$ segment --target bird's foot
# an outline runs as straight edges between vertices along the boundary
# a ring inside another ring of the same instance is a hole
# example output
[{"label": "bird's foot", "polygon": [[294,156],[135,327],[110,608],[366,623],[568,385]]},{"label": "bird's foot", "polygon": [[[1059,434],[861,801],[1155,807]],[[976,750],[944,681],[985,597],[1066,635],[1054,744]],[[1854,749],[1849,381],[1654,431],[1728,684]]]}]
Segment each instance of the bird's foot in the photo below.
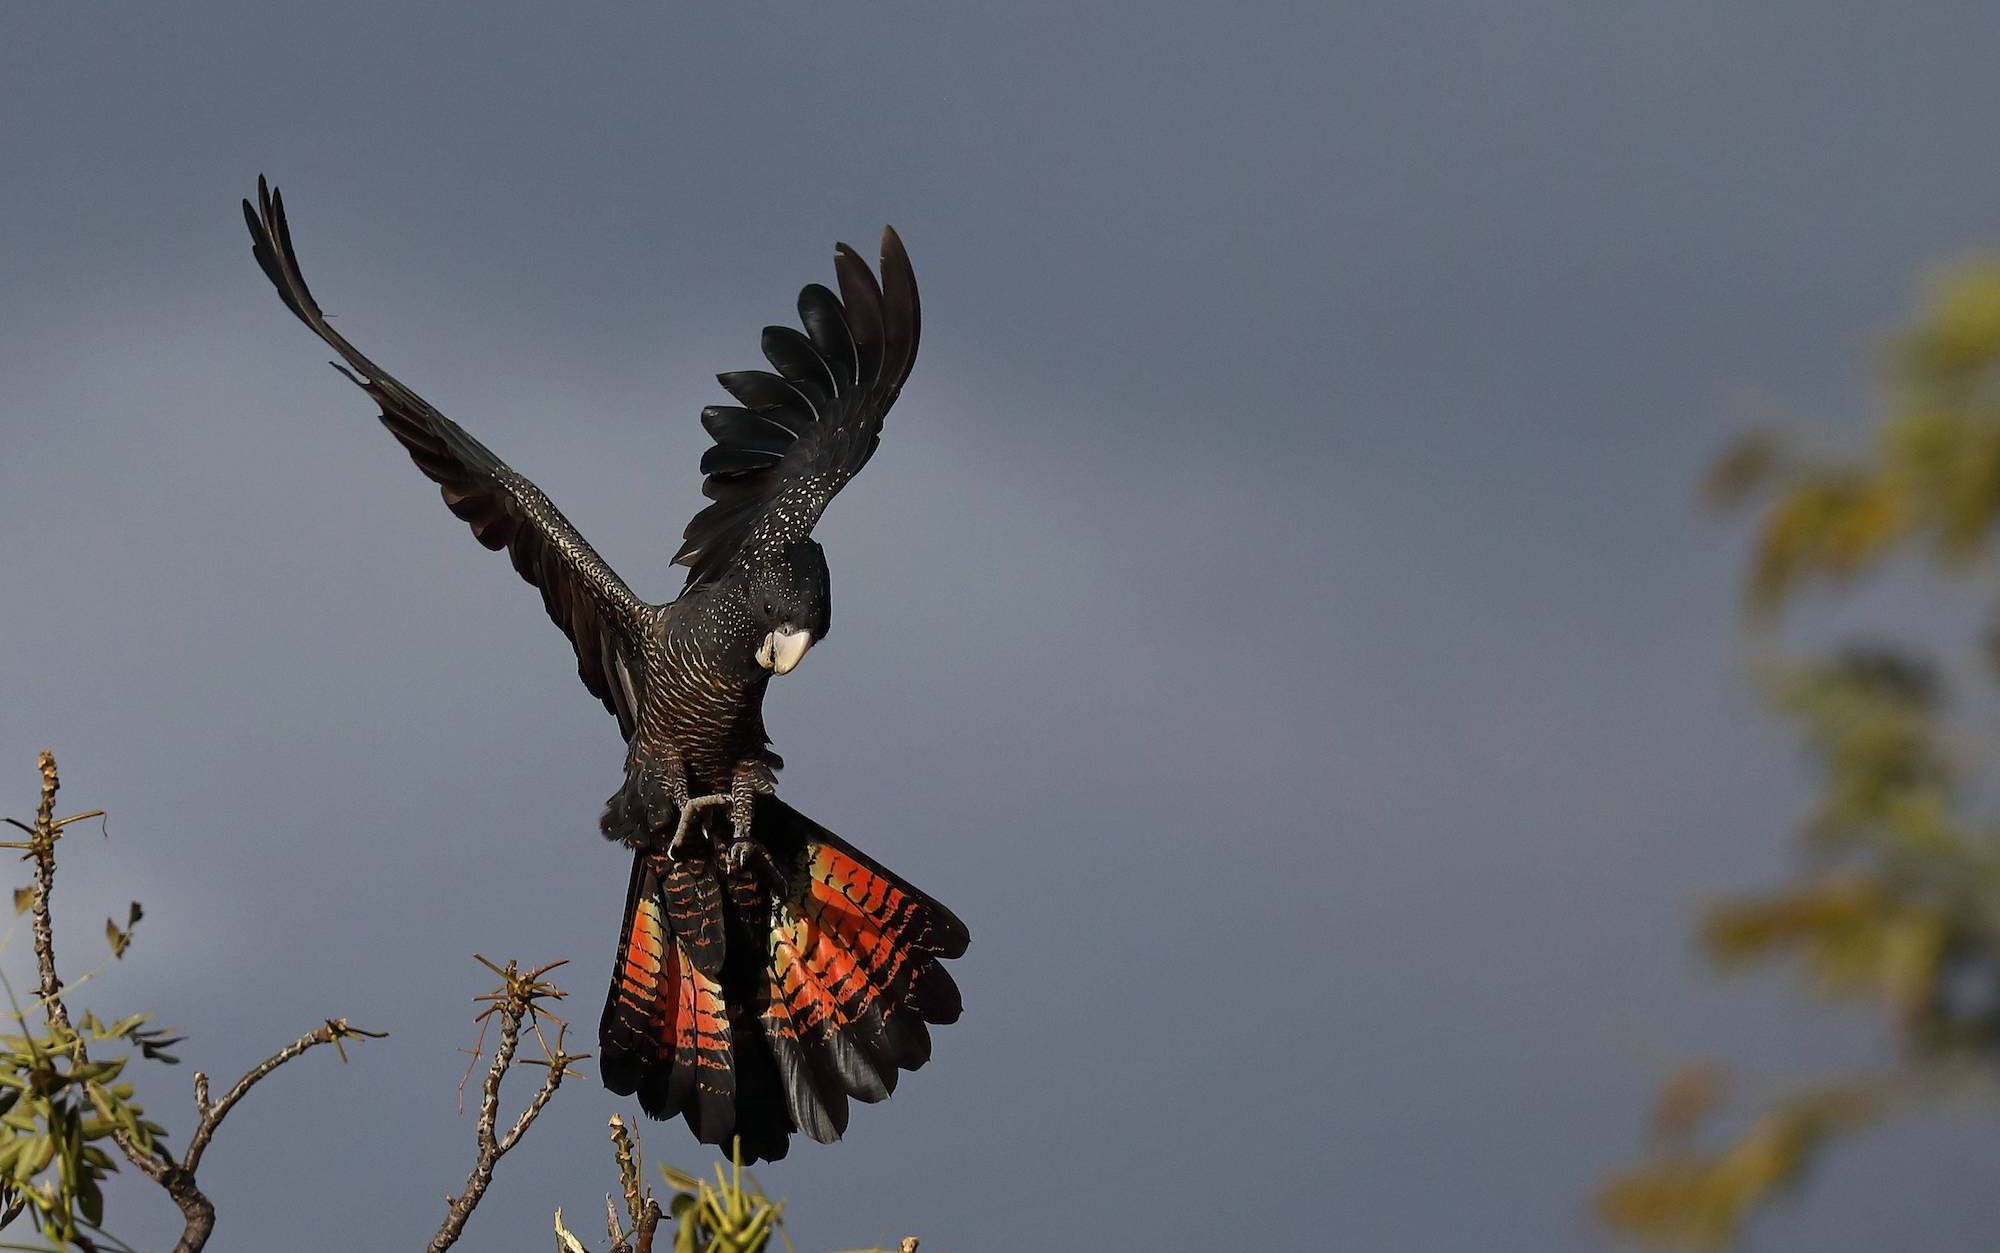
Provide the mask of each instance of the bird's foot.
[{"label": "bird's foot", "polygon": [[759,842],[743,834],[733,840],[722,852],[722,865],[731,876],[750,868],[766,880],[777,896],[784,896],[788,889],[788,879],[768,850]]},{"label": "bird's foot", "polygon": [[733,777],[729,799],[732,840],[723,853],[723,866],[733,874],[753,864],[781,895],[786,889],[786,878],[767,849],[751,835],[755,798],[758,794],[775,794],[775,779],[770,769],[762,764],[739,770]]},{"label": "bird's foot", "polygon": [[686,846],[691,830],[691,820],[700,809],[731,803],[731,794],[722,793],[693,797],[687,795],[684,783],[676,802],[678,820],[667,850],[668,857],[675,860],[685,859],[689,855]]}]

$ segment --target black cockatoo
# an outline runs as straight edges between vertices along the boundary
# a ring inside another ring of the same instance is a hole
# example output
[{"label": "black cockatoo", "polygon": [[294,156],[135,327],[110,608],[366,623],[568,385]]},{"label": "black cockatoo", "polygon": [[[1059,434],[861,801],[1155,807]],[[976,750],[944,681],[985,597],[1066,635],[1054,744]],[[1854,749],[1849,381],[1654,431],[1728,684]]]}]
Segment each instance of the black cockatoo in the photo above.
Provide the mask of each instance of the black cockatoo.
[{"label": "black cockatoo", "polygon": [[880,284],[856,252],[839,244],[834,261],[839,293],[810,284],[797,299],[803,331],[767,326],[760,346],[772,368],[719,375],[737,405],[705,408],[700,420],[715,442],[700,462],[708,504],[687,526],[675,562],[689,567],[685,589],[668,605],[641,601],[538,489],[331,328],[301,277],[280,196],[259,179],[257,203],[243,202],[255,257],[288,308],[340,355],[337,367],[381,406],[380,419],[485,547],[505,550],[573,644],[583,684],[615,715],[626,744],[623,782],[602,811],[602,834],[632,848],[633,862],[612,987],[601,1021],[598,1059],[606,1085],[658,1118],[682,1116],[700,1141],[720,1145],[739,1136],[744,1160],[782,1158],[795,1129],[825,1143],[845,1130],[849,1100],[878,1101],[930,1056],[928,1026],[957,1020],[961,995],[942,963],[966,951],[968,931],[948,909],[777,798],[761,707],[770,677],[789,673],[829,628],[828,564],[810,532],[833,495],[866,464],[918,351],[919,301],[909,261],[893,228],[883,233]]}]

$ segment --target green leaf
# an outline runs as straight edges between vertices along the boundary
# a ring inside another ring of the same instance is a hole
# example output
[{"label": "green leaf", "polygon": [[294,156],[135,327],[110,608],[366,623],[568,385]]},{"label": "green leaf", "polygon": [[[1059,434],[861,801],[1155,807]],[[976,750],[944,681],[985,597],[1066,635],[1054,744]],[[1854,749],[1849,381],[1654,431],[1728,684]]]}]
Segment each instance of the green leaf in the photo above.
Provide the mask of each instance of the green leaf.
[{"label": "green leaf", "polygon": [[52,1138],[43,1132],[29,1136],[15,1165],[14,1176],[24,1186],[37,1174],[46,1167],[53,1158],[55,1146]]}]

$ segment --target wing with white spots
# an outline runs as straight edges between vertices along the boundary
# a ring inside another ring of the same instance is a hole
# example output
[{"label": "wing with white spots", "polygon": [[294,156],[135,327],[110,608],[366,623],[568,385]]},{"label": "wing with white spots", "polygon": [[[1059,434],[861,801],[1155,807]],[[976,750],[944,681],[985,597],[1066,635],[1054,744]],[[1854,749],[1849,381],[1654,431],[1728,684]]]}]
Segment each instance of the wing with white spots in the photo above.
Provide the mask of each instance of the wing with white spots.
[{"label": "wing with white spots", "polygon": [[357,350],[330,325],[302,279],[280,196],[259,179],[258,203],[243,202],[255,257],[289,309],[343,358],[347,367],[336,366],[381,406],[380,422],[401,442],[419,469],[440,487],[445,503],[488,549],[507,549],[518,572],[541,592],[546,610],[573,644],[582,681],[617,716],[628,739],[635,725],[642,683],[644,623],[653,610],[640,601],[535,485],[511,469],[475,438]]},{"label": "wing with white spots", "polygon": [[847,244],[836,245],[835,265],[839,295],[818,283],[804,288],[797,303],[803,330],[773,326],[764,329],[761,347],[773,370],[736,371],[717,376],[738,404],[705,408],[700,420],[716,442],[703,457],[704,493],[712,502],[689,523],[674,561],[689,566],[688,586],[714,581],[748,548],[788,542],[808,534],[833,496],[863,467],[878,445],[882,423],[913,367],[920,336],[920,306],[913,272],[899,237],[891,227],[881,237],[881,282]]}]

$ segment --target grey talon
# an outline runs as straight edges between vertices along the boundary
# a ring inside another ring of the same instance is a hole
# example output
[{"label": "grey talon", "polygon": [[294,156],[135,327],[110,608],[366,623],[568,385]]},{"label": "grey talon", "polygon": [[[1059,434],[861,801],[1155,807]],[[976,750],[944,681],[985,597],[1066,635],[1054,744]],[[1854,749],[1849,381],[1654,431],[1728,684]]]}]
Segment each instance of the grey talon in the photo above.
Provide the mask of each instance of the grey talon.
[{"label": "grey talon", "polygon": [[788,890],[788,878],[778,866],[770,851],[753,839],[743,837],[733,841],[723,853],[724,868],[733,875],[754,866],[755,872],[764,877],[777,894],[782,896]]},{"label": "grey talon", "polygon": [[712,794],[698,797],[687,798],[679,804],[679,815],[674,834],[669,843],[667,851],[669,857],[678,860],[686,857],[685,846],[691,827],[691,821],[697,810],[731,802],[729,794]]}]

